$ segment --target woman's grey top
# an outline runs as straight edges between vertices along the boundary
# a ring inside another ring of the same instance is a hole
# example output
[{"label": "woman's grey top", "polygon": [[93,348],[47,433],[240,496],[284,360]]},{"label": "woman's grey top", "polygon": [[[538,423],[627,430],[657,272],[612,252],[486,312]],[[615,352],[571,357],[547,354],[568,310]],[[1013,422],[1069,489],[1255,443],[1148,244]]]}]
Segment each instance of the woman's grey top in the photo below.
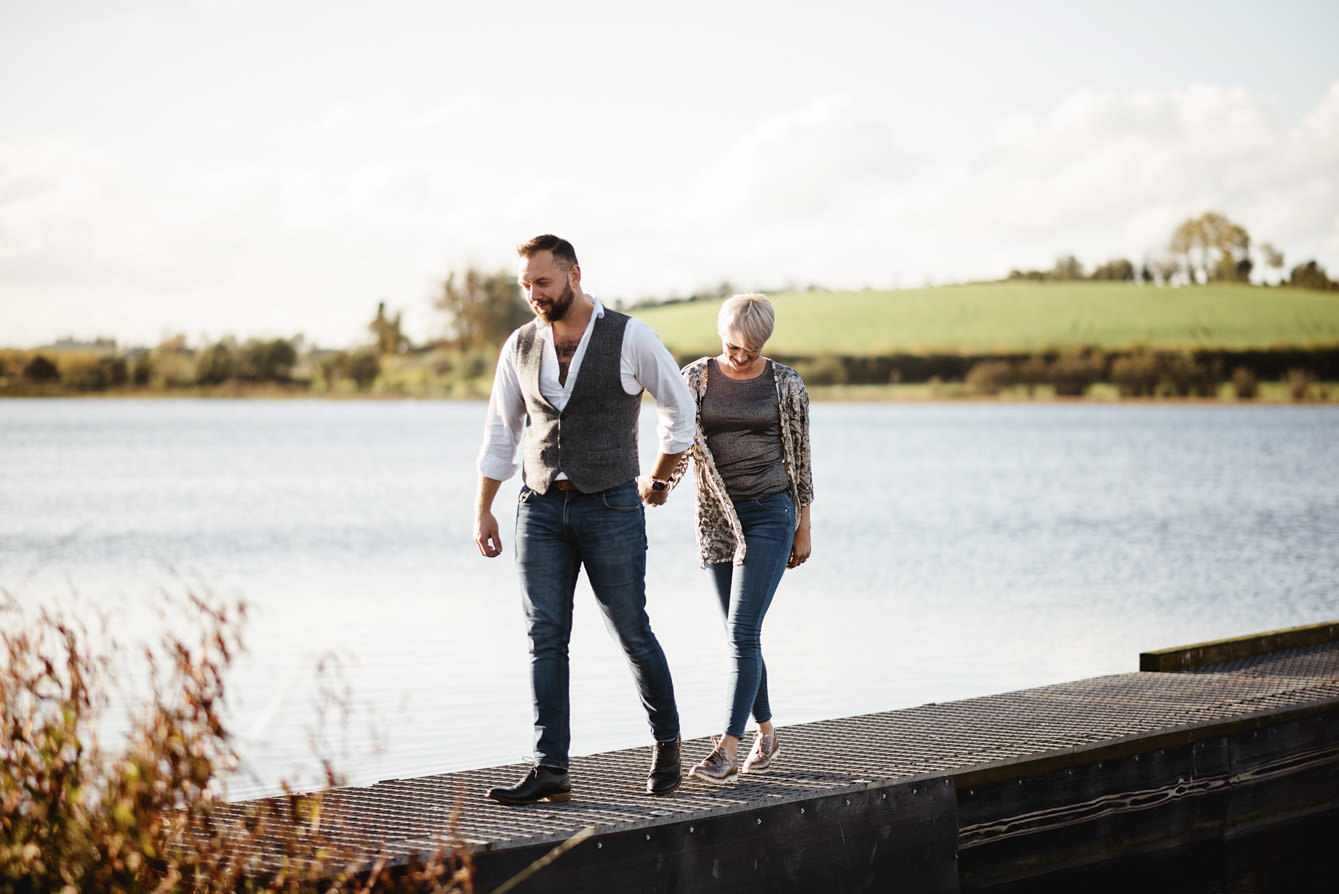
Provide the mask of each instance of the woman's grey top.
[{"label": "woman's grey top", "polygon": [[[681,371],[696,404],[694,441],[690,450],[682,455],[670,479],[672,489],[686,476],[691,458],[696,484],[696,532],[702,566],[730,562],[738,566],[746,560],[747,543],[736,511],[706,441],[702,419],[702,405],[709,379],[717,377],[708,375],[712,357],[702,357],[685,366]],[[798,509],[809,506],[814,500],[810,450],[808,396],[801,377],[790,367],[773,362],[771,368],[779,414],[783,457],[793,500]],[[802,510],[795,514],[797,530],[805,516]]]},{"label": "woman's grey top", "polygon": [[[707,443],[731,499],[758,499],[788,490],[790,485],[784,461],[776,387],[771,363],[769,359],[762,373],[749,380],[734,380],[722,373],[708,376],[706,391],[701,406],[701,422]],[[713,359],[710,365],[720,371]]]}]

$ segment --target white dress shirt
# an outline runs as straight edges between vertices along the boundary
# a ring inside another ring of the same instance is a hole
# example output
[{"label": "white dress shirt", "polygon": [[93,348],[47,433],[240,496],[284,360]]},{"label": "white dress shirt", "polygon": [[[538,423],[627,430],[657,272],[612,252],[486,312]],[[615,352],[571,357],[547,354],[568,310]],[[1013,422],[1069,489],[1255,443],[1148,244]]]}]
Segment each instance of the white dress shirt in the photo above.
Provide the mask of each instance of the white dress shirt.
[{"label": "white dress shirt", "polygon": [[[650,325],[631,317],[623,334],[620,361],[621,384],[627,394],[639,394],[644,388],[656,401],[658,419],[657,430],[660,452],[667,454],[682,453],[693,444],[696,428],[695,402],[673,358]],[[526,419],[526,408],[515,364],[517,333],[513,331],[500,351],[485,421],[484,437],[477,464],[480,475],[501,481],[511,478],[520,466],[517,455]],[[594,309],[571,361],[565,383],[559,382],[559,367],[551,325],[540,321],[537,334],[542,347],[540,393],[559,411],[564,409],[572,393],[594,326],[595,319],[604,315],[603,305],[593,297]]]}]

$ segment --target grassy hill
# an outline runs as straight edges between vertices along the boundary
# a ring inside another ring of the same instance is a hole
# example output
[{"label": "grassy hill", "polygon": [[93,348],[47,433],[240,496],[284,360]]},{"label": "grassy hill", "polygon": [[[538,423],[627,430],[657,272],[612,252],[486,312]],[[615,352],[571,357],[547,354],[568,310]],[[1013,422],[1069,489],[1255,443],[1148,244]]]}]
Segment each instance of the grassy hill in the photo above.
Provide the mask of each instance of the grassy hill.
[{"label": "grassy hill", "polygon": [[[778,293],[770,296],[777,311],[777,328],[767,348],[771,354],[799,356],[823,355],[876,356],[899,352],[980,354],[1075,346],[1238,349],[1339,344],[1339,294],[1294,289],[1222,285],[1175,288],[1116,283],[1075,282],[1071,283],[990,283],[888,291]],[[704,301],[635,309],[631,313],[652,325],[672,351],[680,355],[716,353],[721,348],[715,327],[720,301]]]}]

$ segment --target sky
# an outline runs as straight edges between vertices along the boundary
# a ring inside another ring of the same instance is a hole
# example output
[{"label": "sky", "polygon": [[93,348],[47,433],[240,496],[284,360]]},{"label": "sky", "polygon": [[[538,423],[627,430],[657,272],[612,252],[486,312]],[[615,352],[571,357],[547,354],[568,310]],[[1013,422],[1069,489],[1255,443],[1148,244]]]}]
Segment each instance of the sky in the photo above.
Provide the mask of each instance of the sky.
[{"label": "sky", "polygon": [[447,322],[431,303],[452,270],[515,270],[515,245],[548,231],[574,242],[587,290],[608,302],[683,296],[729,282],[737,289],[911,287],[1004,277],[1012,268],[1047,268],[1069,253],[1089,267],[1122,255],[1137,262],[1162,250],[1177,222],[1216,209],[1283,251],[1287,267],[1312,258],[1339,273],[1339,4],[1332,2],[1041,2],[850,2],[536,2],[211,0],[0,0],[0,346],[33,347],[65,336],[150,346],[179,332],[195,345],[221,337],[292,337],[331,348],[360,344],[382,300],[416,342],[441,335]]}]

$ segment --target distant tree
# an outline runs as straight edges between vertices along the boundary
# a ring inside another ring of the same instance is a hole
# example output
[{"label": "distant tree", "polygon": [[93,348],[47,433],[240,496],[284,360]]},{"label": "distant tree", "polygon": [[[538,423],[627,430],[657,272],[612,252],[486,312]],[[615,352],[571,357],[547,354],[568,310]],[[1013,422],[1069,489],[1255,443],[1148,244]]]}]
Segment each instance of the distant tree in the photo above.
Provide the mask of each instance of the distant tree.
[{"label": "distant tree", "polygon": [[179,333],[166,337],[154,350],[163,353],[171,352],[182,353],[190,353],[187,338],[184,334]]},{"label": "distant tree", "polygon": [[1019,383],[1025,386],[1028,395],[1031,396],[1037,386],[1048,381],[1048,364],[1046,358],[1039,354],[1034,353],[1026,360],[1019,364],[1017,371],[1017,378]]},{"label": "distant tree", "polygon": [[1249,257],[1251,240],[1245,228],[1218,212],[1208,211],[1199,217],[1185,220],[1174,229],[1169,244],[1170,252],[1181,260],[1182,268],[1191,283],[1214,281],[1248,281],[1252,265]]},{"label": "distant tree", "polygon": [[381,355],[393,355],[402,353],[408,350],[410,346],[409,339],[402,333],[402,314],[398,311],[392,319],[386,315],[386,304],[383,300],[378,305],[376,316],[368,325],[368,329],[372,333],[375,346]]},{"label": "distant tree", "polygon": [[1285,264],[1284,254],[1280,251],[1271,243],[1266,242],[1260,244],[1257,249],[1262,259],[1264,266],[1272,270],[1281,272]]},{"label": "distant tree", "polygon": [[1254,266],[1253,260],[1245,256],[1234,259],[1229,256],[1225,255],[1220,257],[1216,275],[1214,279],[1218,281],[1248,283]]},{"label": "distant tree", "polygon": [[1158,392],[1174,396],[1211,396],[1216,388],[1217,378],[1205,364],[1198,362],[1192,354],[1181,352],[1167,352],[1159,355],[1159,374]]},{"label": "distant tree", "polygon": [[1259,387],[1257,377],[1253,370],[1245,366],[1236,366],[1232,373],[1232,385],[1235,396],[1239,399],[1246,400],[1255,399],[1258,395]]},{"label": "distant tree", "polygon": [[485,346],[495,348],[515,329],[533,317],[513,276],[503,270],[488,275],[470,266],[463,274],[451,272],[443,284],[440,296],[433,305],[448,315],[447,340],[461,350]]},{"label": "distant tree", "polygon": [[1081,352],[1066,352],[1057,357],[1049,364],[1047,373],[1057,396],[1082,396],[1089,387],[1101,379],[1102,373],[1100,361]]},{"label": "distant tree", "polygon": [[360,390],[367,390],[380,374],[381,366],[379,351],[372,348],[360,349],[349,356],[344,370],[345,374],[355,382]]},{"label": "distant tree", "polygon": [[1306,368],[1290,368],[1284,376],[1284,381],[1288,386],[1291,398],[1296,403],[1307,399],[1312,385],[1315,380],[1314,372]]},{"label": "distant tree", "polygon": [[240,363],[239,353],[235,340],[229,335],[212,344],[207,346],[196,355],[194,366],[194,378],[197,383],[207,385],[216,385],[238,378]]},{"label": "distant tree", "polygon": [[69,353],[58,358],[62,382],[68,387],[86,391],[102,390],[108,385],[99,366],[97,357],[82,353]]},{"label": "distant tree", "polygon": [[1199,220],[1192,218],[1184,221],[1174,229],[1168,247],[1171,254],[1180,260],[1180,269],[1183,270],[1191,283],[1196,282],[1196,270],[1200,263],[1195,253],[1202,250],[1203,240]]},{"label": "distant tree", "polygon": [[186,336],[178,333],[165,339],[149,354],[150,382],[156,388],[192,385],[195,381],[193,355],[187,344]]},{"label": "distant tree", "polygon": [[1117,357],[1111,364],[1110,379],[1117,387],[1122,396],[1133,397],[1147,397],[1153,394],[1159,378],[1159,370],[1156,356],[1146,351],[1137,351],[1129,355]]},{"label": "distant tree", "polygon": [[1128,259],[1119,258],[1107,262],[1095,268],[1090,278],[1094,280],[1115,281],[1135,281],[1135,267]]},{"label": "distant tree", "polygon": [[1206,239],[1217,258],[1209,279],[1221,281],[1247,282],[1253,265],[1249,257],[1251,238],[1245,228],[1233,222],[1223,215],[1213,212],[1208,212],[1201,217]]},{"label": "distant tree", "polygon": [[138,348],[131,358],[129,371],[130,381],[133,385],[142,387],[150,383],[153,373],[153,362],[150,352]]},{"label": "distant tree", "polygon": [[1339,289],[1339,284],[1331,280],[1324,268],[1314,259],[1294,267],[1290,273],[1288,284],[1293,287],[1326,291],[1330,290]]},{"label": "distant tree", "polygon": [[40,353],[33,356],[23,368],[21,374],[23,378],[35,383],[45,383],[58,381],[60,377],[60,372],[56,364]]},{"label": "distant tree", "polygon": [[69,387],[87,391],[99,391],[111,387],[122,385],[128,380],[128,369],[124,358],[113,354],[98,355],[84,352],[76,352],[61,356],[58,361],[61,372],[61,381]]},{"label": "distant tree", "polygon": [[297,361],[297,351],[292,342],[285,339],[262,340],[250,338],[239,350],[237,375],[244,380],[255,382],[285,382],[290,380],[292,371]]},{"label": "distant tree", "polygon": [[327,390],[333,391],[343,376],[343,370],[347,362],[348,353],[340,351],[323,353],[315,358],[314,363],[317,372],[326,386]]},{"label": "distant tree", "polygon": [[990,396],[997,394],[1017,381],[1017,372],[1012,364],[1004,360],[983,360],[977,362],[970,368],[965,377],[965,383],[977,393]]},{"label": "distant tree", "polygon": [[1056,263],[1051,273],[1051,278],[1056,281],[1063,281],[1080,280],[1084,278],[1084,272],[1081,263],[1072,255],[1066,255],[1057,259]]}]

